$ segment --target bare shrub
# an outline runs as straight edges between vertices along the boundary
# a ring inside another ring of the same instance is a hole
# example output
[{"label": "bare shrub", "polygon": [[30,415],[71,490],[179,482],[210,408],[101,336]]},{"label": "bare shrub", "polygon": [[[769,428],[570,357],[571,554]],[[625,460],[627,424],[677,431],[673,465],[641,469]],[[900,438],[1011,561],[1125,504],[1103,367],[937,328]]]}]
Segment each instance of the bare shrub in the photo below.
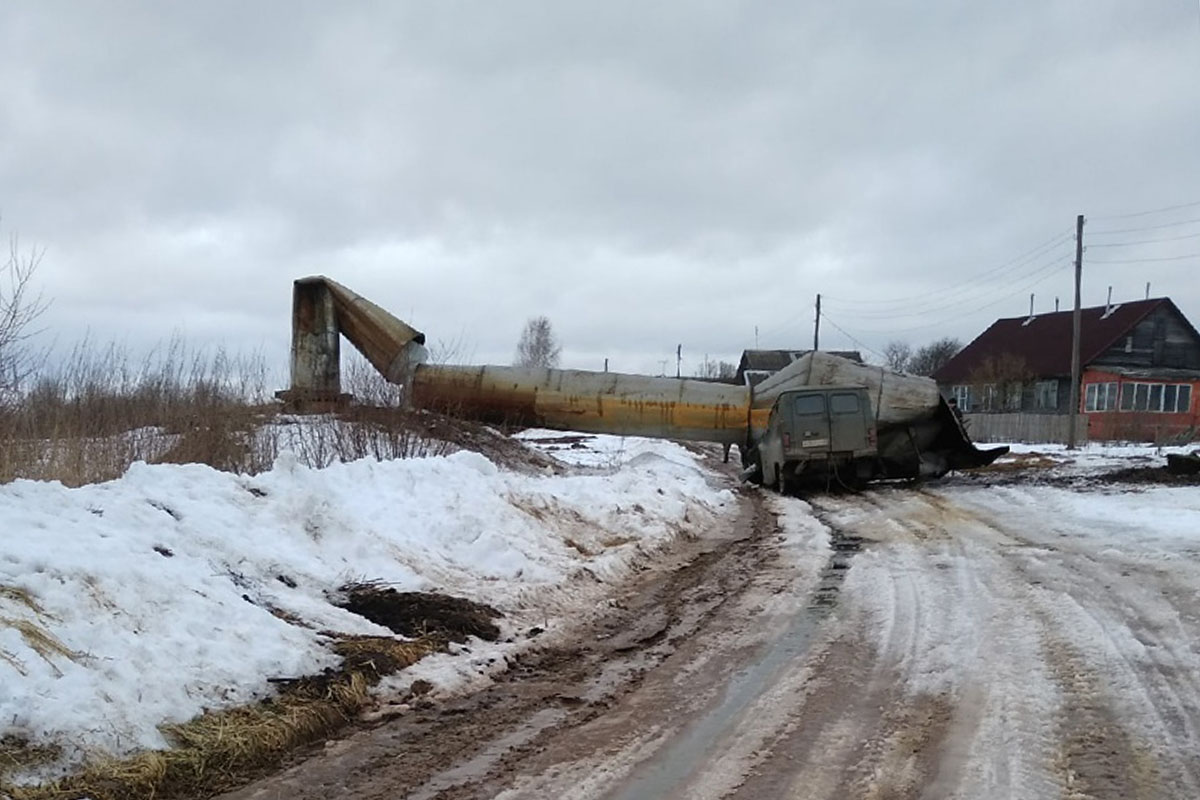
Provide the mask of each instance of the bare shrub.
[{"label": "bare shrub", "polygon": [[273,409],[266,405],[265,366],[260,356],[232,357],[222,350],[211,353],[190,350],[178,337],[137,363],[118,345],[97,347],[86,341],[76,346],[63,361],[42,368],[0,411],[0,482],[15,478],[56,479],[73,486],[118,477],[134,461],[186,463],[203,463],[229,471],[254,472],[269,466],[274,455],[267,443],[260,441],[253,431]]}]

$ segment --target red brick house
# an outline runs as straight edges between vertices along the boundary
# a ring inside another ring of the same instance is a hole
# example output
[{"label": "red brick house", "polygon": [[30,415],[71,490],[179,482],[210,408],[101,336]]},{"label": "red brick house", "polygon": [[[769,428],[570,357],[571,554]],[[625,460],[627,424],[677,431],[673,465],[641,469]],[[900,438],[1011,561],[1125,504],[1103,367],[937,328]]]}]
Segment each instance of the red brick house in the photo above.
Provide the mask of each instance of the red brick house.
[{"label": "red brick house", "polygon": [[[1200,334],[1168,297],[1082,309],[1081,344],[1082,383],[1079,410],[1087,414],[1089,440],[1178,441],[1195,439],[1200,425]],[[1016,412],[1065,415],[1069,404],[1071,363],[1072,311],[1059,312],[998,320],[933,375],[947,397],[953,397],[965,412],[980,413]]]}]

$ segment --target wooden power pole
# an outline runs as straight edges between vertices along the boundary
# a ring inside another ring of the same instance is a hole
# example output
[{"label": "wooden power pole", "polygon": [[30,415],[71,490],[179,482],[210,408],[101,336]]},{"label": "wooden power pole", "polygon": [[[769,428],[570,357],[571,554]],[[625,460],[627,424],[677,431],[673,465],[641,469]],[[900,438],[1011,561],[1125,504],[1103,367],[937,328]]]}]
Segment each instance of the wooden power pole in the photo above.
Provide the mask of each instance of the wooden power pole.
[{"label": "wooden power pole", "polygon": [[818,292],[816,296],[816,302],[815,306],[816,310],[814,332],[814,343],[813,350],[815,351],[819,350],[819,337],[821,314],[821,296]]},{"label": "wooden power pole", "polygon": [[1081,365],[1080,360],[1081,316],[1081,288],[1084,215],[1077,215],[1076,228],[1075,284],[1075,300],[1072,323],[1071,378],[1067,444],[1068,449],[1075,449],[1077,445],[1078,408],[1080,404]]}]

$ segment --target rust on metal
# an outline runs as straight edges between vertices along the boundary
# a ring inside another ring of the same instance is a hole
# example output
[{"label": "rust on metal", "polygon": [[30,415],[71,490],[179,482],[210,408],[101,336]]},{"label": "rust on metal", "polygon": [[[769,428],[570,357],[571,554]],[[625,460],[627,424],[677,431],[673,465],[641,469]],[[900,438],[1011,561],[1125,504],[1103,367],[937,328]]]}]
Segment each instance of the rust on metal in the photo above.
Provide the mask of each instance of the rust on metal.
[{"label": "rust on metal", "polygon": [[729,443],[743,443],[746,433],[750,399],[748,387],[702,381],[623,374],[537,368],[422,365],[416,369],[409,395],[412,406],[459,414],[486,421],[592,432]]}]

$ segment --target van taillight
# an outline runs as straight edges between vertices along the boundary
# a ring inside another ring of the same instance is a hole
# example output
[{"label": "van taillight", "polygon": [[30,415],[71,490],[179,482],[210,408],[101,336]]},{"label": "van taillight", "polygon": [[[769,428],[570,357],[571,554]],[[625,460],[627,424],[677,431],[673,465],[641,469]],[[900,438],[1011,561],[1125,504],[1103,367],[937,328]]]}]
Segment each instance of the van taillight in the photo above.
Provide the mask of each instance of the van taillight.
[{"label": "van taillight", "polygon": [[785,449],[789,449],[791,446],[791,440],[790,433],[784,432],[782,436],[783,445]]}]

